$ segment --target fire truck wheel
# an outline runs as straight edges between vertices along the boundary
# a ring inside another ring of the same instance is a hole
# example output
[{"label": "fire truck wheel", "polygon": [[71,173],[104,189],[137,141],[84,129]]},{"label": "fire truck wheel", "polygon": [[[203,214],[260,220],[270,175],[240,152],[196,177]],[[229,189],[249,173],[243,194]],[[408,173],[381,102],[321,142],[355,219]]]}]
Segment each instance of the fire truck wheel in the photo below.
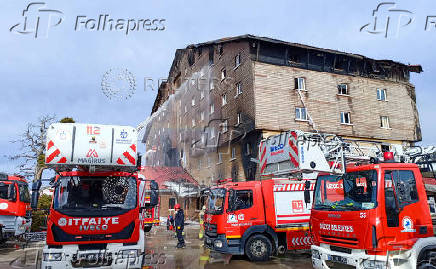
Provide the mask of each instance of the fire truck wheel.
[{"label": "fire truck wheel", "polygon": [[420,269],[436,269],[436,260],[435,262],[436,256],[436,252],[432,251],[427,251],[418,261],[417,268]]},{"label": "fire truck wheel", "polygon": [[245,252],[248,257],[251,261],[266,261],[270,259],[270,257],[272,249],[272,245],[269,239],[266,237],[260,234],[255,234],[249,238],[245,246]]}]

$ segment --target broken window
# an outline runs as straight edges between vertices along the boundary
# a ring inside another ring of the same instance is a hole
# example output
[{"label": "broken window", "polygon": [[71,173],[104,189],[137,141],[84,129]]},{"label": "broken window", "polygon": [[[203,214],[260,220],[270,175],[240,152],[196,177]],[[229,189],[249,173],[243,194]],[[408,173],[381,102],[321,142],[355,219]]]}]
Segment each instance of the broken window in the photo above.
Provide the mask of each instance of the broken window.
[{"label": "broken window", "polygon": [[382,101],[386,101],[387,99],[386,89],[377,89],[377,100]]},{"label": "broken window", "polygon": [[223,45],[218,45],[218,52],[220,56],[223,54]]},{"label": "broken window", "polygon": [[192,100],[191,105],[194,106],[195,106],[195,98],[192,98]]},{"label": "broken window", "polygon": [[240,112],[238,113],[237,114],[237,125],[241,124],[242,122],[242,113]]},{"label": "broken window", "polygon": [[303,90],[307,90],[305,88],[305,78],[303,77],[298,77],[300,78],[295,78],[295,89]]},{"label": "broken window", "polygon": [[336,58],[334,69],[344,71],[348,70],[348,61],[347,57],[341,55],[337,55]]},{"label": "broken window", "polygon": [[213,65],[214,63],[214,49],[212,45],[210,48],[209,46],[209,65]]},{"label": "broken window", "polygon": [[291,65],[305,65],[307,62],[307,52],[305,49],[294,47],[288,49],[288,60]]},{"label": "broken window", "polygon": [[173,209],[175,205],[176,199],[174,198],[169,198],[169,209]]},{"label": "broken window", "polygon": [[221,97],[222,102],[222,106],[226,105],[227,103],[226,93],[225,95],[224,93]]},{"label": "broken window", "polygon": [[236,159],[236,148],[234,147],[232,147],[231,156],[232,159]]},{"label": "broken window", "polygon": [[295,110],[295,119],[298,120],[304,120],[304,121],[308,120],[307,114],[306,112],[306,108],[300,107],[296,107]]},{"label": "broken window", "polygon": [[389,120],[388,116],[381,116],[380,119],[380,127],[383,128],[390,128],[389,121]]},{"label": "broken window", "polygon": [[341,123],[344,124],[351,124],[351,117],[350,112],[341,112],[340,117],[341,115]]},{"label": "broken window", "polygon": [[224,67],[221,71],[221,80],[224,80],[226,77],[226,70]]},{"label": "broken window", "polygon": [[320,70],[324,69],[323,68],[324,62],[324,54],[319,52],[315,52],[315,51],[309,53],[309,67],[313,69]]},{"label": "broken window", "polygon": [[348,85],[346,84],[339,84],[338,87],[338,94],[341,95],[349,95],[348,89]]},{"label": "broken window", "polygon": [[221,125],[222,125],[222,133],[224,133],[228,131],[228,120],[224,120]]},{"label": "broken window", "polygon": [[242,86],[241,82],[238,82],[236,85],[236,96],[240,95],[241,93],[242,95]]},{"label": "broken window", "polygon": [[188,53],[188,63],[191,67],[195,62],[195,55],[193,50],[191,48]]},{"label": "broken window", "polygon": [[205,120],[204,119],[204,112],[203,110],[200,114],[201,121]]},{"label": "broken window", "polygon": [[235,57],[235,68],[239,66],[241,63],[241,55],[239,52]]},{"label": "broken window", "polygon": [[251,147],[250,143],[247,143],[246,146],[246,155],[250,155],[251,153]]},{"label": "broken window", "polygon": [[213,114],[214,112],[214,104],[211,104],[210,107],[210,114]]}]

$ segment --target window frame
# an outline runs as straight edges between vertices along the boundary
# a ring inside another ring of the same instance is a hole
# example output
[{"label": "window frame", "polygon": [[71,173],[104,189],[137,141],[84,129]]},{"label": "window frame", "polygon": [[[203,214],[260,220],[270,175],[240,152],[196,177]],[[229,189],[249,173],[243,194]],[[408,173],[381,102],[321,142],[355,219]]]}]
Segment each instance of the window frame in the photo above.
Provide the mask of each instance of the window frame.
[{"label": "window frame", "polygon": [[[309,121],[307,113],[307,109],[304,107],[295,107],[295,120],[298,121]],[[304,110],[305,118],[306,119],[300,118],[302,117],[298,118],[297,115],[297,110],[299,114],[301,117],[303,109]]]},{"label": "window frame", "polygon": [[[295,90],[306,91],[307,91],[306,86],[306,78],[304,77],[296,77],[294,81],[295,85]],[[302,88],[300,88],[301,84],[300,86],[300,80],[302,83]]]},{"label": "window frame", "polygon": [[[391,129],[390,125],[389,116],[380,116],[380,128],[387,129]],[[384,126],[384,122],[387,123],[387,126]],[[386,121],[383,120],[386,119]]]},{"label": "window frame", "polygon": [[[344,125],[352,125],[351,116],[351,112],[340,112],[340,123]],[[346,119],[345,115],[347,115],[348,121],[349,122],[345,122],[345,118]]]},{"label": "window frame", "polygon": [[[253,190],[247,189],[249,190],[245,189],[243,190],[233,189],[234,193],[234,201],[236,202],[237,197],[238,193],[242,193],[242,194],[246,193],[250,193],[249,198],[250,196],[250,205],[246,207],[236,208],[238,207],[233,208],[234,211],[241,210],[249,209],[253,207],[254,203],[254,201]],[[230,199],[230,196],[229,197]]]},{"label": "window frame", "polygon": [[242,92],[242,82],[238,82],[237,84],[236,82],[236,93],[235,97],[237,97],[242,94],[243,90]]},{"label": "window frame", "polygon": [[[349,92],[349,85],[346,83],[340,83],[339,85],[338,83],[337,90],[338,88],[338,93],[336,94],[344,96],[348,96],[350,95]],[[345,86],[345,93],[343,93],[343,88],[340,86]]]},{"label": "window frame", "polygon": [[228,121],[226,118],[222,123],[222,133],[226,133],[228,130]]},{"label": "window frame", "polygon": [[235,65],[235,69],[241,65],[241,54],[240,52],[236,54],[235,59],[235,63],[234,61]]},{"label": "window frame", "polygon": [[227,104],[227,98],[226,94],[222,94],[221,96],[222,106],[228,105]]},{"label": "window frame", "polygon": [[218,152],[218,162],[216,163],[221,164],[222,164],[222,153],[220,152]]},{"label": "window frame", "polygon": [[221,81],[225,80],[227,76],[227,73],[226,68],[222,68],[221,71]]},{"label": "window frame", "polygon": [[[387,100],[387,89],[383,88],[378,88],[376,89],[377,99],[378,101],[382,101],[386,102]],[[383,95],[383,99],[382,97]]]},{"label": "window frame", "polygon": [[232,147],[231,152],[231,160],[230,161],[236,160],[236,147]]}]

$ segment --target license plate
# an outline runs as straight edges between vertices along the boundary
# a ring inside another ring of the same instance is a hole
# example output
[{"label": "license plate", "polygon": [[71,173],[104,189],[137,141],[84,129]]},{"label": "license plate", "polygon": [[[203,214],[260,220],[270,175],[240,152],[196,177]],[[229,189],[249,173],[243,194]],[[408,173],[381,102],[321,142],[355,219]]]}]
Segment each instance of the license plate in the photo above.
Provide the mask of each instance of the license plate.
[{"label": "license plate", "polygon": [[330,255],[329,254],[328,259],[331,261],[340,263],[345,264],[347,264],[347,258],[335,255]]}]

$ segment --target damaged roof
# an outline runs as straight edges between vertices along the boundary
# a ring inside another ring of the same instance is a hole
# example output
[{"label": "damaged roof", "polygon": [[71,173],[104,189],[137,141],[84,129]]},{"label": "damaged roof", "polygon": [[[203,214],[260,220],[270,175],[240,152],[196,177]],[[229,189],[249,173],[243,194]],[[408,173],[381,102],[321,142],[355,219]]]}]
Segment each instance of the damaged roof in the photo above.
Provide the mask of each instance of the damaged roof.
[{"label": "damaged roof", "polygon": [[360,59],[370,59],[379,62],[393,63],[409,67],[409,71],[419,73],[423,71],[422,66],[420,65],[408,65],[390,60],[386,59],[378,60],[369,58],[362,55],[358,54],[343,52],[336,50],[320,48],[308,45],[298,43],[294,43],[267,37],[261,37],[248,34],[237,36],[231,37],[227,37],[211,41],[189,45],[185,48],[194,48],[216,44],[220,44],[225,43],[246,39],[266,42],[296,47],[321,51],[329,53],[338,54],[353,57]]}]

